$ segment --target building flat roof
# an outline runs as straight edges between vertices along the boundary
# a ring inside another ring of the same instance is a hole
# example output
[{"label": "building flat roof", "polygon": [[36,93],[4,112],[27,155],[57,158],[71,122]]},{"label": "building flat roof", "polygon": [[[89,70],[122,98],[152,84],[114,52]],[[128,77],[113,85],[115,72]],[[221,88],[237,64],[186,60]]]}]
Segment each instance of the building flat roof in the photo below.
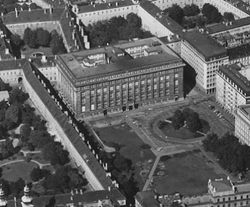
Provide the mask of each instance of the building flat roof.
[{"label": "building flat roof", "polygon": [[[108,75],[133,71],[165,64],[169,64],[182,61],[181,59],[159,40],[160,45],[162,50],[160,54],[155,55],[151,55],[139,58],[134,59],[122,50],[117,47],[111,47],[99,48],[91,50],[87,50],[73,53],[59,55],[59,59],[63,61],[69,71],[73,74],[76,79],[87,79],[90,77],[99,77]],[[99,54],[105,56],[105,58],[111,56],[113,52],[114,48],[119,51],[124,52],[124,56],[116,58],[111,57],[110,63],[102,64],[95,66],[91,67],[87,67],[83,66],[82,62],[85,58],[90,56]],[[133,47],[131,43],[128,43],[128,47]],[[124,43],[121,48],[127,48]],[[141,41],[141,44],[144,45],[146,41]],[[138,46],[137,42],[135,45]]]},{"label": "building flat roof", "polygon": [[244,76],[239,72],[241,68],[237,64],[233,64],[231,65],[225,65],[220,67],[218,72],[220,73],[220,72],[224,74],[226,76],[233,82],[241,89],[242,89],[244,94],[245,92],[247,97],[248,96],[250,95],[250,81]]},{"label": "building flat roof", "polygon": [[216,180],[212,180],[211,183],[213,187],[214,187],[216,192],[220,192],[231,191],[233,190],[233,187],[230,181],[226,179],[214,179]]},{"label": "building flat roof", "polygon": [[187,32],[183,33],[183,37],[185,41],[186,41],[194,48],[200,53],[204,56],[205,60],[208,60],[213,57],[223,57],[227,55],[227,50],[213,39],[207,35],[207,34],[196,31],[189,31],[191,32]]},{"label": "building flat roof", "polygon": [[233,29],[249,25],[250,23],[250,17],[245,17],[247,18],[243,18],[230,22],[232,23],[219,23],[211,25],[208,25],[206,29],[209,33],[209,34],[213,34],[227,31]]},{"label": "building flat roof", "polygon": [[78,5],[79,12],[77,13],[84,13],[97,11],[104,10],[112,9],[117,8],[130,6],[135,5],[131,0],[124,0],[120,1],[106,3],[96,4],[90,5],[92,4],[87,5],[83,4],[84,5]]}]

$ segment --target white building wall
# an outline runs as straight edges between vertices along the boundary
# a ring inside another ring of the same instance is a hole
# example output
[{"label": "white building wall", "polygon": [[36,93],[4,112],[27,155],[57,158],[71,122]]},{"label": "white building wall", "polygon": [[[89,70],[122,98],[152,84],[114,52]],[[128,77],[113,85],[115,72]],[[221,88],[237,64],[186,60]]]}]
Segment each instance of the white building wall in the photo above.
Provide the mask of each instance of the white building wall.
[{"label": "white building wall", "polygon": [[47,8],[46,9],[49,8],[50,8],[50,4],[49,4],[43,0],[32,0],[32,2],[36,4],[42,8],[45,8],[43,9]]},{"label": "white building wall", "polygon": [[216,100],[226,109],[232,114],[234,115],[238,106],[247,104],[246,103],[246,97],[239,91],[235,85],[229,82],[229,80],[224,77],[220,74],[217,73],[216,76]]},{"label": "white building wall", "polygon": [[238,137],[240,142],[243,143],[248,144],[246,145],[250,146],[250,119],[249,115],[248,115],[239,108],[238,107],[235,116],[235,136]]},{"label": "white building wall", "polygon": [[12,86],[14,86],[18,84],[18,78],[23,76],[22,71],[22,69],[15,69],[11,70],[7,69],[9,70],[0,70],[0,77],[5,83],[9,83]]},{"label": "white building wall", "polygon": [[[130,13],[136,13],[137,15],[139,5],[130,5],[128,6],[122,7],[116,6],[118,7],[108,9],[91,12],[79,13],[75,12],[77,16],[82,22],[85,25],[92,24],[98,21],[107,20],[113,17],[116,17],[121,16],[125,18]],[[74,9],[73,10],[74,12]]]},{"label": "white building wall", "polygon": [[149,31],[154,35],[158,37],[170,36],[170,37],[174,35],[175,34],[162,24],[154,17],[141,7],[139,7],[138,10],[138,14],[137,14],[142,20],[142,28]]}]

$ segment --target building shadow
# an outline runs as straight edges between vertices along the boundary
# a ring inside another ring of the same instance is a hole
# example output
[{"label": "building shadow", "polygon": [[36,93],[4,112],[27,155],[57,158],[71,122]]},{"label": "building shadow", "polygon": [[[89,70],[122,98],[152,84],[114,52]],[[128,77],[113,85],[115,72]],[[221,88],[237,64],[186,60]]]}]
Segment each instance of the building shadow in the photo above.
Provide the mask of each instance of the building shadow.
[{"label": "building shadow", "polygon": [[184,97],[186,97],[189,92],[195,87],[196,83],[196,77],[197,73],[196,72],[190,65],[186,63],[186,66],[184,67],[183,82],[184,93]]}]

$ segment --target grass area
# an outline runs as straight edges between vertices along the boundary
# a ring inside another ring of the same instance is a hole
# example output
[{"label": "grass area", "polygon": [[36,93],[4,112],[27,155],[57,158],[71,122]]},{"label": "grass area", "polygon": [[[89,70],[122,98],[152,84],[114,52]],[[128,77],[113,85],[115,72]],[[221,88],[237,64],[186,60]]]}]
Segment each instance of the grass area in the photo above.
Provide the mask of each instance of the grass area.
[{"label": "grass area", "polygon": [[29,182],[31,181],[30,176],[30,172],[31,172],[33,168],[37,167],[37,164],[33,163],[34,162],[30,162],[22,161],[24,162],[20,162],[7,165],[2,167],[3,172],[2,173],[2,178],[7,180],[10,181],[16,181],[20,178],[24,179],[24,180]]},{"label": "grass area", "polygon": [[153,181],[153,185],[157,192],[161,194],[172,194],[176,192],[179,192],[184,195],[194,195],[208,192],[207,191],[207,184],[209,179],[222,178],[226,178],[226,176],[222,174],[218,174],[215,167],[212,162],[206,159],[200,151],[195,151],[191,152],[177,154],[173,157],[165,156],[167,157],[162,157],[159,163],[155,172]]},{"label": "grass area", "polygon": [[144,184],[144,180],[152,166],[155,157],[151,150],[149,146],[144,144],[144,143],[130,127],[126,124],[121,124],[119,125],[102,128],[95,129],[97,133],[104,142],[108,146],[114,147],[125,157],[131,160],[135,169],[135,177],[138,182],[140,187]]}]

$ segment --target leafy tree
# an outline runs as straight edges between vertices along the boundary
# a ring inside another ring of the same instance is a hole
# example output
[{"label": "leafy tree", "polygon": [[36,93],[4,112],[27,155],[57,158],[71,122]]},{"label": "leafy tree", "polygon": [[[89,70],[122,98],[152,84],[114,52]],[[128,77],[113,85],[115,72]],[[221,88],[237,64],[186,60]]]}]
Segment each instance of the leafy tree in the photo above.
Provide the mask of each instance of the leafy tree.
[{"label": "leafy tree", "polygon": [[31,128],[29,124],[24,124],[20,127],[20,131],[21,139],[23,142],[27,142],[29,139],[30,134],[31,132]]},{"label": "leafy tree", "polygon": [[12,34],[10,38],[11,43],[16,47],[14,48],[20,48],[22,44],[22,40],[20,36],[21,35],[16,34]]},{"label": "leafy tree", "polygon": [[221,21],[222,20],[222,16],[219,12],[217,8],[212,5],[208,3],[207,3],[203,5],[202,12],[205,17],[206,17],[207,21],[207,23],[217,23]]},{"label": "leafy tree", "polygon": [[119,171],[121,172],[124,171],[129,171],[131,168],[131,164],[132,166],[131,160],[127,159],[124,157],[119,153],[117,153],[115,158],[113,162],[114,167]]},{"label": "leafy tree", "polygon": [[69,156],[68,158],[69,153],[65,150],[64,150],[62,145],[58,142],[53,142],[51,143],[46,145],[42,148],[42,152],[44,159],[48,160],[50,161],[52,165],[57,165],[55,164],[63,165],[69,162]]},{"label": "leafy tree", "polygon": [[24,10],[28,10],[29,8],[29,6],[25,3],[23,3],[22,8]]},{"label": "leafy tree", "polygon": [[5,118],[11,121],[12,122],[17,123],[15,124],[19,123],[21,116],[21,114],[20,105],[16,104],[12,104],[6,111],[5,116]]},{"label": "leafy tree", "polygon": [[230,12],[225,12],[223,16],[224,20],[228,21],[231,22],[229,21],[234,21],[235,19],[234,14]]},{"label": "leafy tree", "polygon": [[194,113],[195,112],[191,109],[187,107],[188,108],[185,108],[182,112],[185,120],[187,120],[190,114]]},{"label": "leafy tree", "polygon": [[40,46],[44,46],[45,47],[49,46],[50,38],[50,33],[46,30],[45,30],[42,28],[38,28],[36,31],[37,44]]},{"label": "leafy tree", "polygon": [[192,5],[187,5],[183,8],[184,16],[195,16],[199,14],[200,12],[200,10],[198,6],[194,4],[190,4]]},{"label": "leafy tree", "polygon": [[47,131],[43,130],[43,131],[38,130],[34,130],[32,131],[31,132],[29,138],[29,142],[35,147],[40,148],[44,147],[44,146],[49,144],[53,142],[53,137],[51,137],[51,136]]},{"label": "leafy tree", "polygon": [[18,88],[13,88],[15,89],[11,90],[10,94],[9,101],[10,104],[17,103],[23,104],[29,97],[29,95],[28,94],[23,92],[22,90]]},{"label": "leafy tree", "polygon": [[219,142],[217,134],[211,133],[213,134],[208,134],[204,140],[203,141],[203,145],[205,150],[208,151],[216,151],[217,147]]},{"label": "leafy tree", "polygon": [[173,117],[172,118],[172,124],[175,129],[179,129],[180,128],[184,125],[184,120],[185,122],[184,116],[182,112],[183,111],[177,110],[176,110]]},{"label": "leafy tree", "polygon": [[34,31],[32,30],[30,34],[28,46],[31,48],[36,48],[40,45],[37,44],[37,32],[35,29]]},{"label": "leafy tree", "polygon": [[66,52],[66,49],[64,45],[62,37],[58,34],[56,30],[55,30],[51,32],[51,37],[50,46],[52,49],[52,53],[55,54],[61,54]]},{"label": "leafy tree", "polygon": [[23,42],[24,40],[25,45],[29,45],[31,35],[32,31],[28,26],[24,31]]},{"label": "leafy tree", "polygon": [[167,15],[178,23],[181,24],[183,19],[184,15],[183,9],[178,5],[177,4],[173,4],[173,6],[168,8],[164,10],[164,12],[169,14]]},{"label": "leafy tree", "polygon": [[24,106],[22,108],[22,115],[21,120],[22,118],[22,123],[31,125],[34,117],[37,116],[34,113],[35,109],[29,105],[28,104],[24,104]]},{"label": "leafy tree", "polygon": [[141,18],[134,13],[129,13],[126,18],[127,21],[129,26],[135,28],[139,28],[137,29],[141,28],[142,24]]},{"label": "leafy tree", "polygon": [[49,171],[45,169],[41,169],[39,167],[33,168],[30,174],[30,176],[33,182],[34,180],[35,182],[40,180],[41,179],[50,175],[50,172]]},{"label": "leafy tree", "polygon": [[198,130],[200,130],[202,126],[201,127],[201,122],[199,116],[195,111],[194,113],[190,114],[186,120],[187,127],[188,127],[190,131],[195,132]]},{"label": "leafy tree", "polygon": [[20,178],[15,182],[11,182],[9,183],[10,187],[11,194],[14,196],[19,196],[23,191],[23,189],[25,185],[25,181],[21,178]]},{"label": "leafy tree", "polygon": [[37,4],[33,3],[31,3],[29,7],[30,7],[31,10],[39,9],[41,7],[37,6]]},{"label": "leafy tree", "polygon": [[0,78],[0,91],[4,91],[5,90],[10,91],[12,88],[8,85],[10,84],[6,83]]}]

